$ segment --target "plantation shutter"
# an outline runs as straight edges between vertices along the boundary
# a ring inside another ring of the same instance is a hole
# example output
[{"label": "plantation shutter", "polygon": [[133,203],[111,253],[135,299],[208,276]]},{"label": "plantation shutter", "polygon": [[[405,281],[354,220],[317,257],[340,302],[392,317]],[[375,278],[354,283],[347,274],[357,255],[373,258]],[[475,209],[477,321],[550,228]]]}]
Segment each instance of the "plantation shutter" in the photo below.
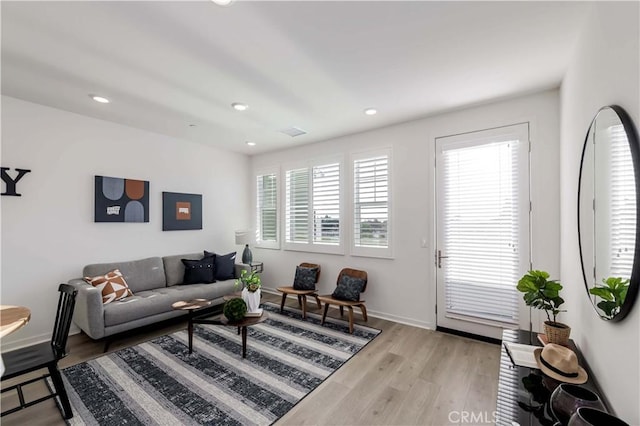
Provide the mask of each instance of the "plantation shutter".
[{"label": "plantation shutter", "polygon": [[277,182],[276,173],[257,176],[257,219],[258,241],[277,241]]},{"label": "plantation shutter", "polygon": [[340,245],[340,164],[337,163],[312,167],[313,179],[313,243],[317,244]]},{"label": "plantation shutter", "polygon": [[286,237],[286,242],[303,243],[309,242],[309,178],[309,170],[305,168],[300,169],[290,170],[286,172],[286,209],[285,213]]},{"label": "plantation shutter", "polygon": [[622,125],[615,125],[606,129],[610,132],[611,146],[610,188],[611,200],[609,205],[610,211],[611,259],[610,274],[596,278],[621,277],[628,279],[631,275],[635,251],[636,227],[636,194],[634,169],[626,134]]},{"label": "plantation shutter", "polygon": [[518,184],[518,144],[522,141],[513,140],[447,149],[443,151],[444,218],[444,251],[448,257],[444,263],[446,316],[481,319],[514,325],[518,325],[518,306],[516,285],[520,274]]},{"label": "plantation shutter", "polygon": [[375,247],[388,248],[389,194],[389,157],[385,155],[377,157],[355,160],[353,165],[354,181],[354,247]]}]

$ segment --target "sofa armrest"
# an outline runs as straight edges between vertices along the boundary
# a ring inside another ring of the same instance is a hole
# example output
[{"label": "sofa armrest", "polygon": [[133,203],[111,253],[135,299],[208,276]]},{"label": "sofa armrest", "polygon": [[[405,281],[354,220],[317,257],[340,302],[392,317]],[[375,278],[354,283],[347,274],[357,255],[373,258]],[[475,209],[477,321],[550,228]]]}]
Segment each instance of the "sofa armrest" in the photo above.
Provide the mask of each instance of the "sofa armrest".
[{"label": "sofa armrest", "polygon": [[96,288],[81,279],[73,279],[68,282],[77,290],[75,307],[73,319],[74,323],[93,339],[99,339],[103,337],[105,333],[104,316],[104,312],[101,292]]},{"label": "sofa armrest", "polygon": [[251,272],[251,266],[248,264],[235,264],[235,277],[236,279],[239,278],[243,270],[246,270],[248,274],[249,273]]}]

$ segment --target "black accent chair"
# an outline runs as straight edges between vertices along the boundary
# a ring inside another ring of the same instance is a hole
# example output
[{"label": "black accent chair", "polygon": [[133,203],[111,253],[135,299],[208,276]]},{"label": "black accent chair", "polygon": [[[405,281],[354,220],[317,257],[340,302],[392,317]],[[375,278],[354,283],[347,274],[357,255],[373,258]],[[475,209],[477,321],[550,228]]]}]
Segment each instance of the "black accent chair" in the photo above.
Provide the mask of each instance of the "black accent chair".
[{"label": "black accent chair", "polygon": [[[1,412],[2,416],[15,412],[59,395],[63,419],[72,419],[73,414],[67,393],[64,386],[61,374],[58,368],[58,361],[66,356],[66,346],[74,309],[77,290],[69,284],[60,284],[58,289],[59,293],[58,307],[51,341],[41,343],[2,354],[6,370],[0,379],[5,380],[20,376],[46,367],[50,373],[3,389],[2,393],[15,389],[17,390],[20,406]],[[26,403],[21,387],[51,377],[55,391],[44,397]]]}]

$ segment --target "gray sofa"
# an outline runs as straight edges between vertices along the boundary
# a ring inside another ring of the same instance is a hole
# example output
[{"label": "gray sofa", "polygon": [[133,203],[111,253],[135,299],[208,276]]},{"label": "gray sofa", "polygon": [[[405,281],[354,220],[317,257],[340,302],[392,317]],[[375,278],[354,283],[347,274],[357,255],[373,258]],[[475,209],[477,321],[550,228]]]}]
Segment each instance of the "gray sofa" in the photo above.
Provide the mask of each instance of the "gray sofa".
[{"label": "gray sofa", "polygon": [[[129,330],[178,316],[185,315],[185,311],[172,309],[172,304],[177,301],[201,298],[213,300],[215,305],[224,303],[223,297],[236,291],[235,280],[231,279],[208,284],[196,284],[182,285],[185,268],[180,259],[200,260],[203,256],[203,252],[188,254],[146,258],[138,260],[87,265],[83,269],[83,277],[103,275],[115,269],[120,269],[133,295],[124,299],[103,305],[101,292],[81,278],[71,280],[68,282],[78,290],[73,321],[83,331],[93,339],[100,339]],[[250,269],[249,265],[235,264],[235,276],[238,278],[242,269]]]}]

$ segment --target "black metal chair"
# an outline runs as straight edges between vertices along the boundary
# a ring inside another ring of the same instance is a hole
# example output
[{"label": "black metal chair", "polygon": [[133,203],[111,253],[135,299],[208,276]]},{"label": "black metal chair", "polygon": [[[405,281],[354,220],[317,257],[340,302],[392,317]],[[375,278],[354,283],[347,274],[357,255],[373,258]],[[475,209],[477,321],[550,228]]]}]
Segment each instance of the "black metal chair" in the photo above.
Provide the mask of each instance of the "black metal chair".
[{"label": "black metal chair", "polygon": [[[60,284],[58,290],[60,294],[55,322],[51,341],[41,343],[2,354],[6,370],[2,376],[1,380],[8,380],[46,367],[50,373],[3,389],[2,393],[15,389],[17,390],[20,406],[2,412],[1,417],[58,396],[60,400],[62,415],[65,420],[73,417],[71,406],[63,382],[62,377],[57,365],[59,360],[66,356],[66,346],[74,309],[77,290],[68,284]],[[22,387],[40,380],[44,380],[51,376],[55,391],[46,396],[32,401],[26,402],[23,394]]]}]

